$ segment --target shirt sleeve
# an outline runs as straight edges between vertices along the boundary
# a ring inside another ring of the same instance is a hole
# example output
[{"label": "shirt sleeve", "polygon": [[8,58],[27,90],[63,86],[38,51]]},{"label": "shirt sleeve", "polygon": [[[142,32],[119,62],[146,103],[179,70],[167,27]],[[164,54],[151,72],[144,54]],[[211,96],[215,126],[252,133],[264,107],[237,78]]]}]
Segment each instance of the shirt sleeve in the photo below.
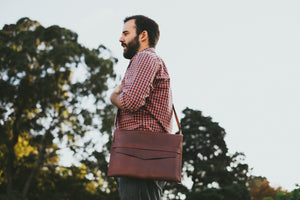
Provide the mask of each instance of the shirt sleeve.
[{"label": "shirt sleeve", "polygon": [[132,63],[130,67],[132,72],[132,76],[130,78],[129,84],[123,84],[120,96],[120,101],[123,108],[128,111],[133,112],[137,110],[145,104],[147,96],[148,98],[153,87],[152,85],[154,78],[159,66],[158,61],[157,63],[156,58],[144,52],[138,54],[136,59]]}]

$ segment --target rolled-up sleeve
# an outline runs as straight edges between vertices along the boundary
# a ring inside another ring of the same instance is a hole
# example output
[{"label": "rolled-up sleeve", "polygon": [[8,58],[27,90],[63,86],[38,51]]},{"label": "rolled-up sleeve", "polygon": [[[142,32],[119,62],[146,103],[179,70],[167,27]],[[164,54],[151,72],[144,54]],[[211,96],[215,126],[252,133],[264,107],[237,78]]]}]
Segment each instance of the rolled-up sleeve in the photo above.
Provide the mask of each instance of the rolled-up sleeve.
[{"label": "rolled-up sleeve", "polygon": [[120,101],[123,109],[128,111],[133,112],[137,110],[144,105],[145,105],[146,99],[150,94],[153,87],[152,84],[156,73],[159,67],[157,61],[150,54],[145,52],[141,52],[136,55],[130,66],[127,79],[123,82],[121,86]]}]

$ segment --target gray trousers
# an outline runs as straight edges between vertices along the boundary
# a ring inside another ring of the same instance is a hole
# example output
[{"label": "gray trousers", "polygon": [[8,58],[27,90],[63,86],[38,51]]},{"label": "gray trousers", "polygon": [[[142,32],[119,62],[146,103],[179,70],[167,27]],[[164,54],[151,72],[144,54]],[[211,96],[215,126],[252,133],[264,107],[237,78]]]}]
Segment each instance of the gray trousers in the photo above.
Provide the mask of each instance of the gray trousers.
[{"label": "gray trousers", "polygon": [[160,200],[162,195],[163,189],[163,188],[166,183],[165,181],[156,181],[140,179],[120,177],[121,178],[117,178],[118,189],[120,197],[120,200]]}]

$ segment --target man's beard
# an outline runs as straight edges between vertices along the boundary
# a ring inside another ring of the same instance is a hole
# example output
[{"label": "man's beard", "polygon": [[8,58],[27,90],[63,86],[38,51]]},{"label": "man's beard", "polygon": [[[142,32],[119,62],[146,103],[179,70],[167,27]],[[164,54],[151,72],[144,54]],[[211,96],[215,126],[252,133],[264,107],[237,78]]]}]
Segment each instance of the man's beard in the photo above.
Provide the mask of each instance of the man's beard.
[{"label": "man's beard", "polygon": [[126,45],[126,52],[124,49],[123,56],[127,59],[132,59],[133,56],[137,53],[140,46],[139,39],[137,35],[133,40],[128,43],[129,44],[122,43],[122,45]]}]

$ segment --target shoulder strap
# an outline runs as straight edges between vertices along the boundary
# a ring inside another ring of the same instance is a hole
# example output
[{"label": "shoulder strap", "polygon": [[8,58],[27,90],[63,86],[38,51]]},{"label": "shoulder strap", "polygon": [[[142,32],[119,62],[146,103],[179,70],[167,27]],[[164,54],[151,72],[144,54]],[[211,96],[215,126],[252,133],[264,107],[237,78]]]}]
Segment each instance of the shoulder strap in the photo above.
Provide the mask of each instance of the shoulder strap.
[{"label": "shoulder strap", "polygon": [[177,115],[174,105],[174,103],[172,106],[175,117],[179,132],[180,135],[182,135],[182,133],[179,121]]}]

